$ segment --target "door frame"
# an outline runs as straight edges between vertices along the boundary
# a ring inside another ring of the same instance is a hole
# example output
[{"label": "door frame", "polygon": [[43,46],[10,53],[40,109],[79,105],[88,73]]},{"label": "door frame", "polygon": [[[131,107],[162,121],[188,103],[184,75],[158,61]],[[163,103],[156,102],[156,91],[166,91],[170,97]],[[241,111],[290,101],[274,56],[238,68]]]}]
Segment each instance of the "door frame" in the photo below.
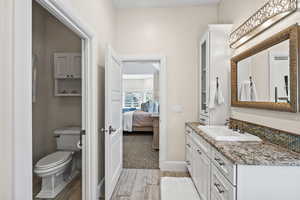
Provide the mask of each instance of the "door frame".
[{"label": "door frame", "polygon": [[[32,0],[18,0],[14,2],[14,70],[13,74],[14,84],[13,92],[14,96],[14,109],[13,113],[14,119],[13,146],[14,150],[13,167],[13,193],[14,199],[32,200],[32,178],[33,174],[32,157]],[[97,94],[93,91],[97,91],[97,76],[96,53],[96,48],[97,42],[95,38],[95,32],[81,20],[64,0],[34,0],[38,3],[52,14],[61,22],[69,28],[82,39],[83,57],[83,75],[84,79],[83,84],[82,104],[85,111],[82,116],[85,122],[86,135],[83,139],[83,157],[85,157],[85,165],[83,169],[85,179],[82,186],[83,192],[82,196],[83,200],[96,199],[97,181],[97,147],[96,138],[98,133],[97,126]]]},{"label": "door frame", "polygon": [[159,94],[160,102],[160,123],[159,132],[160,130],[159,139],[159,168],[162,169],[164,164],[167,160],[167,75],[166,56],[162,55],[124,55],[120,57],[120,58],[122,62],[147,61],[155,61],[155,62],[159,61],[160,63],[160,76],[159,74],[160,80],[159,86],[160,88]]}]

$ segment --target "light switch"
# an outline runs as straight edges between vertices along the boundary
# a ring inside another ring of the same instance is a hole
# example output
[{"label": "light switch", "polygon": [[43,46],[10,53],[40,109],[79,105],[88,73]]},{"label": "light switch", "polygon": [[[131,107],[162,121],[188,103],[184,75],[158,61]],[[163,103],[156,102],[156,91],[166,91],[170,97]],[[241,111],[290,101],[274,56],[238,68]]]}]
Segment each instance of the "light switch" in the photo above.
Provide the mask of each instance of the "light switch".
[{"label": "light switch", "polygon": [[173,105],[172,107],[172,111],[176,113],[182,113],[183,111],[183,106],[181,105]]}]

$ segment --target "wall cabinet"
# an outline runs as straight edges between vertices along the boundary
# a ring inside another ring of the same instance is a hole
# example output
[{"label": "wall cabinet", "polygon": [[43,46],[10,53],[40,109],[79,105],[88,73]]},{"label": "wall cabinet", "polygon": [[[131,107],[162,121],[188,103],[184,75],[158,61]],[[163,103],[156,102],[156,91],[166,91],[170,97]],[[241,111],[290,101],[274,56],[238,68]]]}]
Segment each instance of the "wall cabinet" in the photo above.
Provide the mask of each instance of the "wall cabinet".
[{"label": "wall cabinet", "polygon": [[[205,33],[200,41],[199,48],[199,59],[200,57],[199,66],[199,120],[204,124],[216,125],[217,124],[224,124],[229,117],[229,102],[230,70],[230,60],[231,52],[228,44],[228,40],[232,25],[217,25],[209,25],[207,32]],[[218,106],[217,108],[211,109],[209,107],[209,102],[213,91],[211,87],[214,86],[216,87],[216,81],[217,77],[224,97],[225,101],[224,105]]]},{"label": "wall cabinet", "polygon": [[54,90],[55,96],[81,96],[81,72],[82,68],[81,67],[82,63],[81,58],[81,54],[79,53],[55,53],[54,56],[54,77],[55,85]]},{"label": "wall cabinet", "polygon": [[55,53],[54,56],[54,74],[55,78],[62,78],[60,79],[69,78],[81,78],[81,54],[77,53]]}]

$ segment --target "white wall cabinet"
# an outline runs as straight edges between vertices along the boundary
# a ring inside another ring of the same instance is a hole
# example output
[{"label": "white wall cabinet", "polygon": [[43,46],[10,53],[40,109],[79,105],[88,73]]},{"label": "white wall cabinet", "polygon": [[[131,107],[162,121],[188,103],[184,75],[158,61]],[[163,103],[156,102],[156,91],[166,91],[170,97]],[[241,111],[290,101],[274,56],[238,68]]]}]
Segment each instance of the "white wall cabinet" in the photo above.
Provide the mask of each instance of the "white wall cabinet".
[{"label": "white wall cabinet", "polygon": [[[230,32],[232,28],[232,25],[217,25],[209,25],[207,32],[205,33],[200,41],[199,48],[199,96],[199,119],[201,123],[206,124],[215,125],[224,124],[229,117],[229,110],[230,102],[229,104],[230,82],[230,59],[231,53],[228,43],[228,39]],[[225,104],[218,106],[213,109],[208,108],[212,90],[211,86],[212,87],[216,85],[216,80],[217,78],[225,100]]]},{"label": "white wall cabinet", "polygon": [[81,96],[81,75],[82,67],[81,54],[79,53],[55,53],[54,56],[54,80],[55,84],[54,91],[55,96]]},{"label": "white wall cabinet", "polygon": [[300,166],[273,166],[251,165],[235,165],[216,149],[208,143],[200,136],[187,126],[186,131],[187,159],[188,169],[199,194],[201,200],[265,200],[269,199],[276,200],[281,200],[285,199],[290,200],[299,200],[300,198],[299,186],[300,174]]},{"label": "white wall cabinet", "polygon": [[72,78],[81,78],[81,54],[77,53],[55,53],[54,56],[54,74],[55,78],[59,79],[59,78],[63,79]]}]

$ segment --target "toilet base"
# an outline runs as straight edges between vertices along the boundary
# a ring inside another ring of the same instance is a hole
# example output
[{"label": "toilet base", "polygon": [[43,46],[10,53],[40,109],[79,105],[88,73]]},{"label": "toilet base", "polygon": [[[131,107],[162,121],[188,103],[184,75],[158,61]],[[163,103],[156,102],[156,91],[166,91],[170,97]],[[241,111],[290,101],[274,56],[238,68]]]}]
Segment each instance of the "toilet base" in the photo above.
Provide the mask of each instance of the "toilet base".
[{"label": "toilet base", "polygon": [[36,196],[36,198],[45,199],[52,199],[56,197],[67,185],[79,175],[79,171],[75,170],[74,170],[71,175],[66,178],[65,178],[63,173],[57,176],[58,175],[54,175],[47,177],[43,177],[42,182],[42,186],[41,190]]}]

